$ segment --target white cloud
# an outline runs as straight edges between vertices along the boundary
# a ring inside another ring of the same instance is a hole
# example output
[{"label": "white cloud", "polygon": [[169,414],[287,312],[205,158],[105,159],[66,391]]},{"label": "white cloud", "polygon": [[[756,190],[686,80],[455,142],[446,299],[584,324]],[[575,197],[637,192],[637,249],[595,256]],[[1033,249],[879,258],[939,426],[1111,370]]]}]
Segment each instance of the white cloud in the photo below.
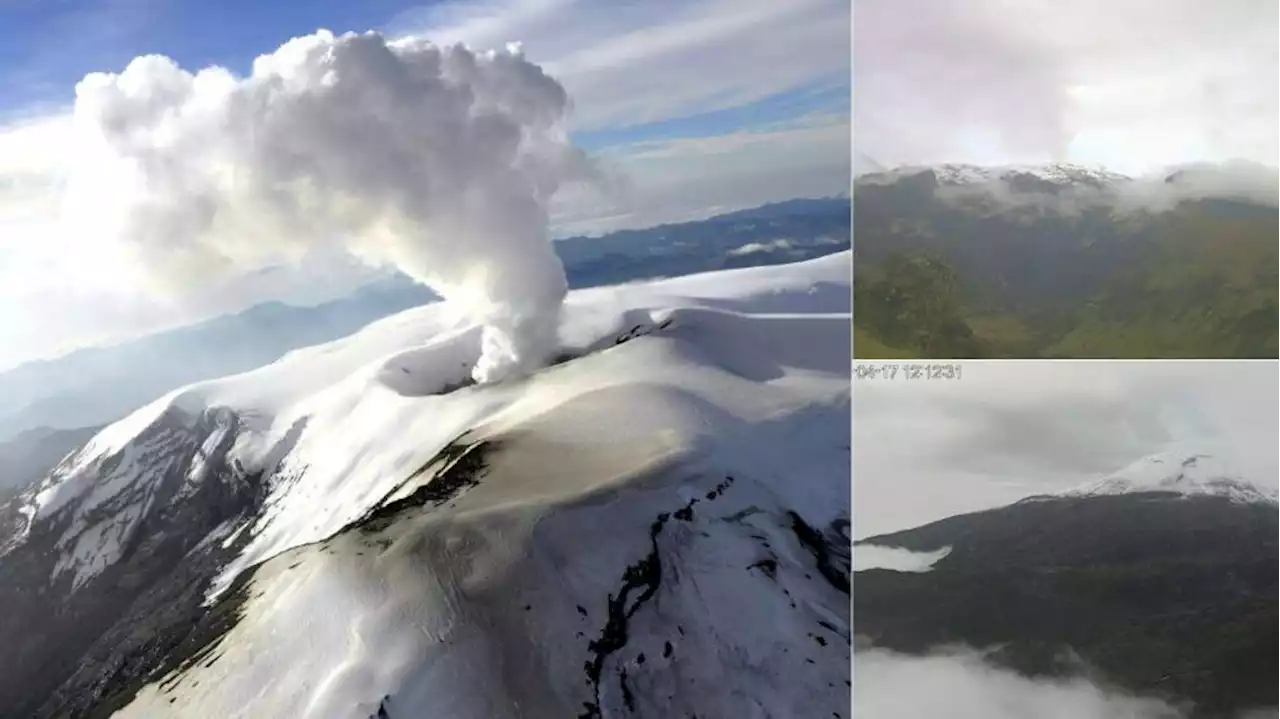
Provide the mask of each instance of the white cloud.
[{"label": "white cloud", "polygon": [[960,380],[855,380],[853,420],[854,528],[860,538],[913,527],[953,515],[1008,504],[1030,495],[1063,490],[1103,476],[1140,458],[1170,448],[1200,447],[1222,456],[1256,483],[1280,482],[1274,438],[1279,434],[1276,403],[1280,388],[1275,362],[1219,361],[964,361]]},{"label": "white cloud", "polygon": [[245,274],[210,283],[183,297],[159,297],[131,278],[130,265],[97,233],[66,233],[58,219],[73,147],[70,112],[14,121],[0,127],[0,370],[29,359],[56,356],[81,346],[117,342],[150,332],[239,310],[259,302],[283,298],[302,304],[318,303],[349,292],[373,278],[377,272],[343,254],[320,252],[308,254],[298,269]]},{"label": "white cloud", "polygon": [[[529,59],[561,74],[575,107],[572,124],[583,131],[678,117],[732,106],[849,76],[849,3],[838,0],[804,0],[792,3],[726,0],[687,0],[621,4],[580,0],[504,0],[484,3],[449,3],[405,14],[385,27],[397,35],[425,29],[439,43],[466,42],[477,48],[499,47],[518,39]],[[212,285],[179,303],[157,303],[142,292],[96,238],[60,233],[56,219],[67,162],[69,110],[0,126],[0,366],[90,343],[110,341],[247,306],[268,297],[292,301],[317,301],[314,283],[281,272],[276,288],[235,282]],[[569,192],[555,201],[552,220],[556,234],[590,233],[704,217],[719,211],[804,195],[828,195],[848,188],[849,117],[816,116],[804,122],[756,128],[719,137],[677,139],[610,148],[602,160],[628,177],[611,196]],[[325,267],[334,297],[363,278],[349,265],[328,259],[311,261]]]},{"label": "white cloud", "polygon": [[[580,0],[514,0],[495,4],[448,4],[404,15],[388,27],[393,32],[425,32],[443,42],[465,42],[481,48],[519,39],[526,54],[564,84],[575,106],[572,124],[578,130],[624,127],[732,107],[824,82],[837,83],[849,78],[850,6],[840,0],[804,0],[782,3],[769,0],[704,0],[626,4],[587,2]],[[772,126],[757,126],[721,135],[640,142],[605,149],[600,160],[623,177],[612,194],[569,194],[559,199],[553,217],[558,234],[594,233],[702,218],[718,212],[799,196],[831,195],[849,189],[850,122],[847,115],[817,114]]]},{"label": "white cloud", "polygon": [[747,256],[758,253],[776,250],[784,250],[788,249],[792,246],[792,242],[784,237],[767,242],[757,242],[749,243],[733,249],[727,253],[731,256]]},{"label": "white cloud", "polygon": [[497,5],[454,4],[407,15],[390,25],[391,31],[424,32],[441,42],[467,42],[477,47],[498,46],[510,40],[522,40],[526,54],[564,84],[575,102],[574,127],[583,130],[638,124],[736,106],[835,77],[848,78],[850,58],[850,7],[840,0],[728,0],[664,1],[628,4],[563,0],[519,0]]},{"label": "white cloud", "polygon": [[561,233],[596,232],[705,218],[713,214],[795,197],[831,196],[847,190],[850,182],[850,129],[847,117],[821,115],[803,118],[783,126],[739,131],[717,136],[645,142],[607,150],[597,155],[605,167],[617,168],[625,180],[609,195],[566,196],[559,204],[555,220]]},{"label": "white cloud", "polygon": [[1056,681],[1030,679],[988,664],[975,651],[957,649],[922,657],[903,655],[881,650],[858,650],[853,653],[853,716],[892,717],[899,719],[1019,719],[1030,717],[1042,719],[1180,719],[1183,714],[1160,700],[1132,696],[1100,687],[1082,678]]},{"label": "white cloud", "polygon": [[857,545],[853,551],[854,572],[872,569],[888,569],[901,572],[921,573],[930,571],[934,564],[949,554],[951,548],[947,547],[933,552],[915,552],[901,548],[872,545]]},{"label": "white cloud", "polygon": [[66,163],[65,141],[70,129],[70,117],[63,115],[14,121],[7,125],[0,125],[0,230],[7,230],[0,233],[0,252],[21,242],[26,233],[17,231],[18,226],[41,222],[55,210],[61,177],[60,168]]}]

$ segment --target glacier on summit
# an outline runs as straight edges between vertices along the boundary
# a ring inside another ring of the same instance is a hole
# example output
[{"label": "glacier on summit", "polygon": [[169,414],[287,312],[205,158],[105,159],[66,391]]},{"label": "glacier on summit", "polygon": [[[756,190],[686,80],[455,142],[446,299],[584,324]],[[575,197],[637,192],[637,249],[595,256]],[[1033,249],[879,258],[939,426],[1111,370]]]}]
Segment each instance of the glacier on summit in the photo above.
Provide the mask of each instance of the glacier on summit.
[{"label": "glacier on summit", "polygon": [[1221,496],[1238,503],[1278,503],[1275,489],[1269,491],[1247,480],[1225,458],[1212,454],[1167,451],[1144,457],[1108,476],[1065,491],[1059,496],[1091,496],[1154,492],[1174,493],[1186,496]]},{"label": "glacier on summit", "polygon": [[[559,327],[560,353],[550,366],[527,377],[476,385],[468,375],[481,349],[480,326],[443,303],[407,310],[336,342],[296,351],[266,368],[182,388],[107,428],[20,498],[27,525],[0,546],[0,570],[21,571],[22,583],[0,632],[32,666],[61,666],[70,671],[0,677],[0,712],[45,717],[110,707],[120,716],[479,717],[665,715],[827,716],[848,710],[850,252],[804,262],[570,292]],[[39,624],[57,641],[34,642],[26,626]]]},{"label": "glacier on summit", "polygon": [[888,170],[880,169],[859,176],[858,181],[878,184],[889,183],[908,176],[932,170],[941,185],[958,185],[996,182],[1020,175],[1058,184],[1084,183],[1097,186],[1130,180],[1128,176],[1098,167],[1065,163],[1029,165],[984,166],[959,163],[945,163],[934,166],[912,165],[896,167]]}]

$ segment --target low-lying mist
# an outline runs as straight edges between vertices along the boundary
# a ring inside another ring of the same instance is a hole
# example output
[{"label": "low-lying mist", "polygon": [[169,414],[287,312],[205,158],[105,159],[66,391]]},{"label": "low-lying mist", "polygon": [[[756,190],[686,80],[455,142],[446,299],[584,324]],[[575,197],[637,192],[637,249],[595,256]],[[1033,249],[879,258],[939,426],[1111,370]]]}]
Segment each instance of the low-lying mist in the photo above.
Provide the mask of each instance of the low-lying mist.
[{"label": "low-lying mist", "polygon": [[[878,649],[855,649],[853,667],[853,700],[854,716],[906,719],[1186,719],[1191,716],[1189,707],[1175,706],[1160,699],[1134,696],[1080,676],[1067,679],[1032,679],[990,664],[974,649],[948,647],[924,656],[911,656]],[[1278,715],[1275,708],[1244,711],[1232,719],[1261,719]]]}]

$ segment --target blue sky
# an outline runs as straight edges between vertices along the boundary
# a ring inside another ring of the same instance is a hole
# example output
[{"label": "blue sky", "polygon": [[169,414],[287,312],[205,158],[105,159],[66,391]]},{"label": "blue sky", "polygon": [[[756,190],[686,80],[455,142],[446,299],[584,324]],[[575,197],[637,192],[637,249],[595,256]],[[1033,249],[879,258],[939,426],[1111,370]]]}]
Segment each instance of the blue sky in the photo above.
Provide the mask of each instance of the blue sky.
[{"label": "blue sky", "polygon": [[615,146],[638,142],[668,140],[676,138],[710,137],[747,129],[766,127],[771,124],[782,123],[815,113],[848,114],[850,103],[850,85],[847,73],[816,79],[812,84],[766,97],[760,100],[709,112],[687,115],[636,125],[624,125],[575,133],[575,144],[589,152]]},{"label": "blue sky", "polygon": [[289,37],[309,33],[322,26],[344,30],[376,29],[409,6],[400,0],[319,0],[315,2],[228,0],[196,2],[165,0],[8,0],[0,3],[0,69],[7,92],[4,101],[9,111],[21,106],[57,105],[71,102],[75,83],[88,72],[122,69],[134,56],[156,53],[169,56],[185,67],[196,68],[216,64],[244,73],[255,55],[268,52]]},{"label": "blue sky", "polygon": [[[163,54],[189,69],[218,65],[246,75],[254,57],[271,51],[288,38],[326,28],[336,32],[374,30],[386,33],[421,32],[430,38],[433,18],[443,22],[465,13],[465,4],[417,3],[400,0],[310,0],[303,2],[152,0],[0,0],[0,83],[6,90],[0,101],[0,118],[16,120],[72,104],[75,84],[89,72],[118,71],[139,54]],[[776,124],[815,113],[848,115],[850,104],[850,68],[847,60],[814,66],[812,76],[781,85],[776,92],[740,103],[733,98],[706,112],[694,106],[655,121],[634,123],[616,120],[607,125],[578,132],[574,139],[583,149],[598,150],[632,142],[715,135]],[[615,11],[628,3],[514,2],[514,8],[544,6],[550,12],[562,11],[567,23],[588,4],[596,15],[643,18],[650,22],[713,3],[650,1],[656,12]],[[836,22],[849,20],[847,2],[808,2]],[[476,17],[501,17],[502,5],[476,1]],[[522,40],[547,54],[537,43],[515,36],[508,39]],[[718,3],[726,14],[734,12],[731,3]],[[767,28],[760,28],[759,39],[767,42]],[[748,80],[749,63],[741,69]]]},{"label": "blue sky", "polygon": [[255,56],[270,53],[288,39],[324,28],[335,32],[377,30],[389,36],[422,35],[440,44],[463,42],[477,49],[500,48],[510,41],[521,41],[525,55],[566,86],[574,104],[570,130],[576,143],[625,180],[613,196],[566,192],[552,205],[552,231],[560,236],[685,220],[790,197],[832,195],[847,191],[850,177],[850,0],[487,0],[422,4],[393,0],[205,0],[0,0],[0,315],[0,367],[86,345],[107,342],[235,310],[266,299],[312,303],[349,291],[370,278],[368,270],[344,258],[325,258],[273,283],[234,282],[196,302],[164,303],[111,281],[92,237],[65,237],[53,230],[70,147],[70,114],[76,83],[89,72],[119,72],[139,54],[165,54],[190,72],[215,64],[246,75]]}]

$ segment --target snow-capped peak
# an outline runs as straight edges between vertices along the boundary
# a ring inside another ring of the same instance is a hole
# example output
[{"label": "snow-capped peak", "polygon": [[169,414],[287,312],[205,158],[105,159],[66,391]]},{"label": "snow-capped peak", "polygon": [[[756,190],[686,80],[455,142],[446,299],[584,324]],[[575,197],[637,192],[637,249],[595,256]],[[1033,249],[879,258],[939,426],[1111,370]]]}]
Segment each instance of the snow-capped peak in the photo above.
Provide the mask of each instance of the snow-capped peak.
[{"label": "snow-capped peak", "polygon": [[1107,186],[1131,180],[1128,176],[1097,167],[1069,163],[1031,164],[988,166],[960,163],[945,163],[932,166],[902,166],[883,172],[870,172],[859,177],[859,181],[886,183],[925,172],[931,171],[940,185],[970,185],[1012,181],[1022,177],[1058,185],[1087,185],[1097,187]]},{"label": "snow-capped peak", "polygon": [[1110,495],[1143,492],[1170,492],[1188,496],[1223,496],[1234,502],[1278,504],[1275,490],[1269,492],[1245,480],[1223,460],[1216,455],[1166,452],[1145,457],[1104,478],[1064,492],[1062,496],[1087,496]]}]

